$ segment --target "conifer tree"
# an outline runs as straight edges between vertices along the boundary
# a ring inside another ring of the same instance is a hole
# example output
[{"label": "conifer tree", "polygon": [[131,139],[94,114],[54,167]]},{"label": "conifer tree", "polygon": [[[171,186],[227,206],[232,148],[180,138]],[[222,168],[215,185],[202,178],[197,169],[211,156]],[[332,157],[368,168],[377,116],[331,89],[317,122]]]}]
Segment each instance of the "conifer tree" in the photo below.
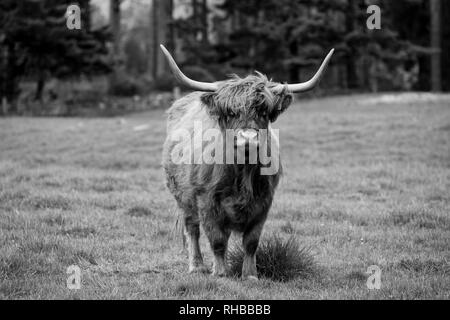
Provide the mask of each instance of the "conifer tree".
[{"label": "conifer tree", "polygon": [[28,0],[1,0],[0,5],[0,43],[2,56],[5,57],[0,66],[1,79],[0,96],[6,96],[11,102],[18,96],[18,82],[25,76],[36,80],[36,100],[41,99],[46,81],[51,77],[64,78],[106,73],[110,71],[110,66],[106,44],[110,37],[107,29],[89,30],[88,15],[89,0],[79,0],[78,3],[81,9],[82,25],[80,30],[75,29],[71,30],[66,26],[66,14],[68,6],[74,2],[67,0],[44,0],[40,1]]}]

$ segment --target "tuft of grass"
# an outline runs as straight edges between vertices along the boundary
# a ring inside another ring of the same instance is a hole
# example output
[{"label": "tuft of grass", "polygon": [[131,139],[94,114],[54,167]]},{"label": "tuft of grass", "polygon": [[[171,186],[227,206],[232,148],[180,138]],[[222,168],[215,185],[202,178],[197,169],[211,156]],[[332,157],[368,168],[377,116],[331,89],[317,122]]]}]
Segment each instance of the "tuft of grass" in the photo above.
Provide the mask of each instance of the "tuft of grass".
[{"label": "tuft of grass", "polygon": [[450,230],[450,221],[447,217],[441,216],[436,215],[429,212],[422,208],[409,208],[402,211],[394,211],[385,219],[385,223],[392,224],[396,226],[410,226],[415,227],[421,229],[439,229]]},{"label": "tuft of grass", "polygon": [[218,284],[216,280],[212,278],[202,277],[188,277],[175,285],[171,293],[176,296],[179,297],[191,296],[203,292],[210,292],[218,289]]},{"label": "tuft of grass", "polygon": [[31,252],[37,254],[48,254],[52,252],[58,251],[61,247],[59,243],[48,239],[44,239],[46,240],[38,240],[27,242],[23,242],[19,247],[22,252],[27,253]]},{"label": "tuft of grass", "polygon": [[[285,282],[297,278],[309,278],[317,273],[318,268],[310,249],[306,247],[300,247],[295,236],[291,236],[286,240],[274,234],[261,242],[256,253],[256,260],[258,275],[274,281]],[[244,249],[239,246],[235,246],[229,252],[227,257],[232,275],[240,277],[244,255]]]},{"label": "tuft of grass", "polygon": [[128,215],[134,217],[143,217],[147,216],[149,217],[153,215],[153,212],[148,208],[140,206],[136,206],[126,211],[126,215]]},{"label": "tuft of grass", "polygon": [[61,233],[64,235],[65,235],[78,238],[84,238],[88,237],[97,233],[96,229],[92,227],[86,227],[76,226],[76,227],[62,231]]},{"label": "tuft of grass", "polygon": [[26,270],[26,265],[25,267],[24,261],[15,256],[11,257],[1,257],[0,260],[0,278],[3,282],[6,279],[24,274]]},{"label": "tuft of grass", "polygon": [[74,255],[74,260],[75,262],[86,261],[90,263],[92,265],[98,265],[98,264],[93,253],[84,251],[82,250],[78,250]]},{"label": "tuft of grass", "polygon": [[9,299],[23,299],[23,298],[32,294],[32,290],[28,287],[27,286],[27,282],[23,280],[19,280],[15,282],[7,281],[0,282],[0,300]]},{"label": "tuft of grass", "polygon": [[345,276],[346,279],[359,282],[366,281],[368,277],[364,272],[357,270],[353,270],[355,271],[352,271]]},{"label": "tuft of grass", "polygon": [[56,270],[58,266],[48,261],[47,257],[41,254],[35,253],[31,254],[31,253],[23,251],[17,254],[5,257],[0,257],[0,282],[10,279],[30,279],[30,277],[40,275],[46,275],[55,274],[61,270]]},{"label": "tuft of grass", "polygon": [[293,234],[295,233],[295,229],[290,222],[286,222],[286,223],[282,225],[280,229],[281,229],[281,231],[287,234]]},{"label": "tuft of grass", "polygon": [[450,263],[443,261],[427,260],[423,261],[419,259],[403,259],[397,264],[401,268],[412,272],[429,274],[434,273],[450,274]]},{"label": "tuft of grass", "polygon": [[39,195],[32,198],[27,201],[34,209],[55,209],[68,210],[71,208],[72,204],[69,198],[61,195]]},{"label": "tuft of grass", "polygon": [[45,223],[50,226],[62,226],[66,224],[66,220],[63,216],[59,215],[48,215],[42,219],[44,223]]}]

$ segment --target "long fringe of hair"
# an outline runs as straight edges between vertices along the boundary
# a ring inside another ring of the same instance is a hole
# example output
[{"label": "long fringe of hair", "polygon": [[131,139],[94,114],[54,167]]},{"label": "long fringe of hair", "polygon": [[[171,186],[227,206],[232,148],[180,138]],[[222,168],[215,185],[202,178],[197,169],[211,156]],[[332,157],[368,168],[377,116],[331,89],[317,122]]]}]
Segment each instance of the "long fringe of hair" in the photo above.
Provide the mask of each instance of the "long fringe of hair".
[{"label": "long fringe of hair", "polygon": [[266,76],[258,72],[253,75],[249,75],[245,78],[241,78],[236,75],[232,75],[231,78],[221,83],[219,89],[213,93],[205,93],[202,97],[202,101],[211,108],[212,113],[234,114],[240,111],[250,111],[256,108],[266,108],[272,122],[290,105],[293,99],[293,95],[288,91],[287,86],[281,92],[275,93],[272,89],[278,84],[268,79]]}]

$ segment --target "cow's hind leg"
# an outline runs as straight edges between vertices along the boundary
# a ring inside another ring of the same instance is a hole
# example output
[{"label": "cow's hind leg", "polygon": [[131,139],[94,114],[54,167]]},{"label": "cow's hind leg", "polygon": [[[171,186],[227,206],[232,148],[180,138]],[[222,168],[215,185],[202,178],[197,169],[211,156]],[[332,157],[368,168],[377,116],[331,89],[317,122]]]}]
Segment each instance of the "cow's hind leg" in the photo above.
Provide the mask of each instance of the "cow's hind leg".
[{"label": "cow's hind leg", "polygon": [[221,277],[222,276],[226,276],[228,272],[226,261],[226,255],[228,243],[228,240],[230,236],[230,231],[222,229],[217,223],[213,221],[206,222],[204,225],[205,232],[209,240],[211,248],[213,252],[214,256],[213,271],[213,275]]},{"label": "cow's hind leg", "polygon": [[243,235],[243,240],[244,256],[242,270],[242,279],[257,280],[258,278],[257,274],[256,261],[256,251],[258,247],[259,241],[260,236],[263,228],[264,222],[259,223],[245,231]]},{"label": "cow's hind leg", "polygon": [[188,245],[189,263],[189,273],[205,273],[209,271],[204,264],[199,244],[200,230],[198,218],[196,219],[191,215],[186,217],[185,218],[185,232],[187,240]]}]

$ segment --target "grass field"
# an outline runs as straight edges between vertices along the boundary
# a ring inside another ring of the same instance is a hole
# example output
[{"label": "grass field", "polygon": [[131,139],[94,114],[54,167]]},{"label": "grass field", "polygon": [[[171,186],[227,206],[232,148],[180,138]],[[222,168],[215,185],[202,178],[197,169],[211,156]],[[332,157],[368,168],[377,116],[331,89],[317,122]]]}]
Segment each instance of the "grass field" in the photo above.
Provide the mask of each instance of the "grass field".
[{"label": "grass field", "polygon": [[[283,237],[295,234],[302,246],[310,247],[320,268],[315,277],[282,283],[262,279],[258,282],[187,274],[187,260],[179,235],[175,230],[176,213],[174,201],[165,187],[161,165],[161,153],[165,132],[165,114],[158,111],[121,118],[95,119],[69,118],[0,118],[0,299],[185,299],[401,299],[450,298],[450,96],[424,98],[410,97],[384,99],[381,95],[331,98],[297,102],[276,124],[280,131],[284,174],[264,231],[265,236],[276,233]],[[66,288],[67,267],[73,264],[81,266],[82,286],[79,291]],[[366,269],[371,265],[378,265],[382,270],[380,290],[368,290]],[[208,266],[213,260],[203,234],[202,244]]]}]

